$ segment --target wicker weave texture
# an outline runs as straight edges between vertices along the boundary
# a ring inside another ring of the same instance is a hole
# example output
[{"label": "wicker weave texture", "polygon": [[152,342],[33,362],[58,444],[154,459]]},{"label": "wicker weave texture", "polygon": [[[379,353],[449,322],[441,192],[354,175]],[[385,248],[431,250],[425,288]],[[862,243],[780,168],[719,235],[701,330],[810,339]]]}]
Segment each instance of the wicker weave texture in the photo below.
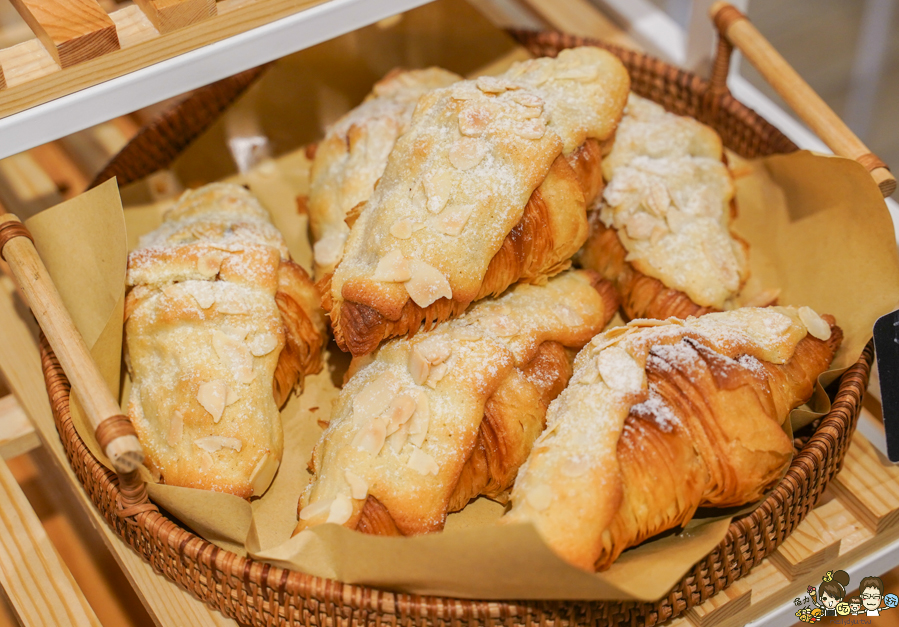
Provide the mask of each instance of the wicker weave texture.
[{"label": "wicker weave texture", "polygon": [[[659,602],[649,602],[475,601],[399,594],[313,577],[240,557],[201,539],[150,505],[131,516],[120,517],[122,496],[116,476],[94,459],[74,429],[69,412],[69,382],[48,344],[42,339],[42,364],[51,405],[63,445],[75,472],[93,502],[118,534],[159,572],[213,607],[243,623],[257,625],[411,625],[434,626],[477,625],[610,625],[650,627],[701,603],[746,574],[785,539],[813,507],[840,468],[856,424],[873,357],[873,347],[869,343],[857,363],[842,376],[831,412],[820,421],[812,436],[805,439],[781,483],[754,512],[732,523],[724,540],[702,560]],[[696,117],[717,129],[727,147],[746,157],[794,151],[797,147],[775,128],[726,93],[708,98],[706,81],[640,53],[558,33],[512,33],[536,55],[555,55],[563,48],[589,44],[600,45],[618,55],[630,71],[633,90],[677,113]],[[205,108],[202,103],[194,102],[167,115],[155,124],[154,141],[166,142],[175,126],[195,124],[182,118]],[[138,170],[146,172],[149,158],[163,168],[182,145],[167,144],[142,157]],[[127,172],[133,166],[112,162],[106,169]],[[135,151],[126,148],[116,159],[131,160]]]}]

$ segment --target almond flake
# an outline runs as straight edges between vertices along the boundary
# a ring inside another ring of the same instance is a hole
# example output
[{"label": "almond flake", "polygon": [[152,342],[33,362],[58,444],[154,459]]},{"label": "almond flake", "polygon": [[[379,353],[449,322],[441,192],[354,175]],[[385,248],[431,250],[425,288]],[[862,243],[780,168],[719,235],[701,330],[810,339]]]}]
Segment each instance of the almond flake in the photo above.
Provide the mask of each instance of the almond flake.
[{"label": "almond flake", "polygon": [[255,466],[250,478],[250,482],[253,489],[253,495],[258,496],[264,493],[270,485],[279,466],[279,461],[267,451]]},{"label": "almond flake", "polygon": [[319,501],[309,504],[300,511],[299,518],[302,520],[310,520],[318,517],[327,512],[329,512],[334,501],[334,499]]},{"label": "almond flake", "polygon": [[224,255],[217,253],[208,253],[200,256],[197,262],[197,269],[204,277],[209,278],[215,277],[219,273],[221,265],[223,261]]},{"label": "almond flake", "polygon": [[404,284],[409,295],[418,306],[424,308],[441,298],[452,299],[452,289],[446,277],[436,268],[424,262],[417,260],[410,260],[409,264],[411,268],[411,278]]},{"label": "almond flake", "polygon": [[436,219],[437,227],[439,231],[447,235],[456,236],[461,233],[473,212],[476,207],[476,204],[456,204],[443,211]]},{"label": "almond flake", "polygon": [[409,393],[398,395],[394,397],[384,414],[382,418],[387,421],[386,430],[387,435],[393,434],[411,418],[416,409],[416,399]]},{"label": "almond flake", "polygon": [[517,334],[520,329],[520,325],[508,315],[501,314],[488,317],[483,319],[482,323],[487,330],[498,337],[508,337]]},{"label": "almond flake", "polygon": [[382,257],[379,261],[372,278],[376,281],[391,282],[401,282],[408,281],[411,277],[410,266],[408,261],[399,250],[392,250]]},{"label": "almond flake", "polygon": [[258,333],[252,337],[248,344],[250,352],[253,356],[260,357],[266,355],[276,349],[278,345],[278,337],[272,333]]},{"label": "almond flake", "polygon": [[462,100],[460,101],[475,99],[481,97],[481,92],[478,90],[465,83],[461,83],[452,90],[450,95],[455,100]]},{"label": "almond flake", "polygon": [[452,344],[444,337],[437,336],[429,338],[418,343],[417,349],[431,366],[435,366],[447,360],[452,353]]},{"label": "almond flake", "polygon": [[352,499],[363,500],[367,496],[369,487],[366,481],[361,477],[349,470],[345,470],[344,475],[350,487]]},{"label": "almond flake", "polygon": [[216,452],[223,448],[229,448],[238,452],[242,449],[242,440],[237,438],[220,436],[208,436],[194,440],[194,444],[200,448],[210,453]]},{"label": "almond flake", "polygon": [[440,213],[446,205],[452,192],[454,180],[453,173],[447,170],[442,170],[425,177],[423,180],[423,185],[427,198],[427,208],[430,213]]},{"label": "almond flake", "polygon": [[649,238],[652,234],[654,230],[658,225],[658,220],[647,214],[642,212],[637,212],[630,216],[627,221],[625,226],[627,231],[627,235],[633,239],[639,240]]},{"label": "almond flake", "polygon": [[488,146],[485,142],[475,138],[465,137],[456,140],[449,151],[449,160],[454,167],[460,170],[468,170],[480,164],[487,154]]},{"label": "almond flake", "polygon": [[223,295],[217,300],[217,309],[218,313],[239,315],[248,313],[249,308],[245,298],[242,294],[236,294],[225,291]]},{"label": "almond flake", "polygon": [[617,392],[628,394],[639,393],[642,389],[645,376],[644,371],[629,353],[619,346],[611,346],[601,351],[597,357],[597,367],[601,377],[608,387]]},{"label": "almond flake", "polygon": [[819,314],[809,307],[803,306],[798,309],[798,313],[801,320],[808,330],[809,334],[818,339],[824,341],[828,340],[831,335],[831,327]]},{"label": "almond flake", "polygon": [[657,217],[665,217],[671,204],[671,198],[666,186],[661,182],[657,180],[652,180],[649,186],[648,195],[644,203]]},{"label": "almond flake", "polygon": [[569,458],[564,461],[560,468],[560,471],[563,476],[571,478],[575,478],[584,475],[588,469],[587,463]]},{"label": "almond flake", "polygon": [[454,330],[454,336],[459,339],[465,341],[475,341],[481,339],[483,335],[482,331],[475,325],[458,326]]},{"label": "almond flake", "polygon": [[430,364],[424,357],[419,350],[417,346],[414,346],[410,354],[409,369],[414,382],[418,385],[423,385],[428,379],[430,368]]},{"label": "almond flake", "polygon": [[553,498],[553,494],[551,489],[548,485],[542,484],[528,491],[526,498],[529,505],[538,511],[543,511],[549,508]]},{"label": "almond flake", "polygon": [[347,496],[343,494],[339,494],[334,500],[331,505],[326,523],[333,523],[341,525],[347,522],[353,513],[353,507],[351,499]]},{"label": "almond flake", "polygon": [[541,108],[545,105],[543,99],[536,95],[525,91],[516,91],[511,95],[511,99],[518,104],[530,108]]},{"label": "almond flake", "polygon": [[556,315],[564,325],[572,327],[580,327],[584,322],[583,317],[576,311],[566,305],[562,305],[555,310]]},{"label": "almond flake", "polygon": [[369,421],[366,425],[361,428],[352,441],[352,446],[369,453],[373,456],[377,456],[383,447],[386,439],[386,421],[377,418]]},{"label": "almond flake", "polygon": [[184,428],[183,414],[180,410],[176,410],[173,414],[167,436],[167,442],[171,447],[175,447],[180,443],[183,438],[183,426]]},{"label": "almond flake", "polygon": [[413,447],[407,466],[412,469],[423,475],[437,475],[439,471],[439,466],[431,455],[427,454],[417,447]]},{"label": "almond flake", "polygon": [[182,283],[184,288],[196,301],[202,309],[207,309],[215,303],[216,299],[215,290],[211,282],[201,281],[191,281]]},{"label": "almond flake", "polygon": [[485,93],[490,93],[499,94],[516,87],[508,81],[489,76],[482,76],[477,79],[476,84],[479,90]]},{"label": "almond flake", "polygon": [[341,259],[346,239],[346,234],[342,233],[330,233],[325,235],[314,244],[313,249],[314,259],[317,264],[327,266],[335,264]]},{"label": "almond flake", "polygon": [[200,464],[199,469],[202,474],[208,473],[212,468],[214,464],[214,460],[209,452],[202,451],[200,455]]},{"label": "almond flake", "polygon": [[395,374],[390,371],[386,371],[369,383],[353,398],[353,419],[355,424],[360,425],[383,414],[400,388],[400,384]]},{"label": "almond flake", "polygon": [[470,137],[479,137],[485,132],[491,120],[491,113],[486,107],[480,106],[469,106],[458,113],[459,130],[462,135]]},{"label": "almond flake", "polygon": [[521,120],[529,120],[539,118],[543,112],[543,108],[531,107],[517,107],[514,112],[514,118]]},{"label": "almond flake", "polygon": [[198,401],[205,410],[213,416],[214,423],[218,423],[221,417],[225,407],[229,389],[226,381],[222,379],[217,379],[205,383],[200,386],[196,397]]},{"label": "almond flake", "polygon": [[597,77],[598,71],[596,67],[592,65],[580,65],[571,67],[564,68],[554,74],[554,78],[561,80],[576,80],[582,82],[590,81]]},{"label": "almond flake", "polygon": [[442,363],[433,367],[432,367],[426,384],[433,389],[436,389],[436,385],[445,377],[449,369],[448,363]]},{"label": "almond flake", "polygon": [[390,234],[399,239],[409,239],[413,232],[413,221],[408,218],[402,218],[395,221],[389,230]]},{"label": "almond flake", "polygon": [[430,417],[430,411],[427,393],[423,391],[419,391],[416,400],[416,409],[408,423],[409,441],[414,445],[420,448],[423,444],[427,436]]},{"label": "almond flake", "polygon": [[544,118],[533,118],[521,120],[513,126],[513,131],[519,136],[526,139],[536,140],[542,138],[546,132],[546,122]]},{"label": "almond flake", "polygon": [[650,236],[650,245],[655,247],[668,232],[668,229],[664,226],[660,224],[654,227],[652,232]]},{"label": "almond flake", "polygon": [[402,425],[393,433],[387,437],[386,445],[392,450],[392,452],[398,455],[402,450],[408,438],[408,423]]},{"label": "almond flake", "polygon": [[414,212],[419,212],[426,208],[427,200],[427,195],[425,191],[423,182],[420,182],[414,186],[410,198],[411,207]]},{"label": "almond flake", "polygon": [[678,209],[674,207],[670,207],[667,212],[666,218],[669,229],[677,235],[689,221],[688,216]]},{"label": "almond flake", "polygon": [[256,378],[256,373],[253,368],[253,357],[248,346],[244,343],[215,328],[212,333],[212,341],[213,347],[221,363],[231,370],[238,383],[249,384]]}]

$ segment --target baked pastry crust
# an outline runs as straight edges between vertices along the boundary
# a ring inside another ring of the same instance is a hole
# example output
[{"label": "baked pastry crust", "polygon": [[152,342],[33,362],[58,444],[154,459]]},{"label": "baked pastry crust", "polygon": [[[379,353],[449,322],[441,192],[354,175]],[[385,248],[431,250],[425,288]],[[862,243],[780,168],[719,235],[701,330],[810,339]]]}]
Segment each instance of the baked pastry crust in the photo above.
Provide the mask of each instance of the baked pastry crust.
[{"label": "baked pastry crust", "polygon": [[343,247],[350,230],[346,221],[351,212],[370,197],[377,181],[383,173],[390,153],[397,139],[408,126],[419,97],[430,90],[449,86],[463,77],[437,67],[419,70],[394,70],[375,84],[371,92],[361,104],[341,118],[327,130],[324,138],[317,146],[310,173],[310,188],[307,205],[314,244],[315,277],[331,273],[342,255]]},{"label": "baked pastry crust", "polygon": [[714,130],[690,118],[667,113],[661,106],[632,94],[610,153],[603,161],[603,172],[608,184],[590,223],[591,233],[578,259],[584,267],[594,269],[617,285],[625,313],[631,318],[683,316],[734,308],[736,297],[748,277],[748,245],[728,229],[736,210],[732,178],[726,166],[720,138]]},{"label": "baked pastry crust", "polygon": [[612,136],[623,108],[629,83],[626,71],[615,56],[594,47],[564,50],[557,59],[539,59],[516,65],[499,78],[484,77],[427,93],[420,99],[407,132],[397,142],[380,182],[352,228],[342,258],[333,275],[322,281],[323,306],[328,310],[337,344],[357,356],[371,352],[383,338],[408,335],[462,313],[473,301],[500,293],[517,281],[538,282],[565,269],[587,236],[586,207],[601,190],[601,144]]},{"label": "baked pastry crust", "polygon": [[355,359],[352,374],[336,403],[330,424],[315,448],[311,465],[315,475],[300,500],[298,530],[332,521],[363,532],[384,535],[409,535],[440,531],[448,513],[461,509],[472,499],[482,494],[501,501],[543,427],[547,404],[563,389],[571,373],[571,353],[604,327],[618,307],[613,288],[594,273],[573,270],[549,280],[545,286],[519,284],[499,299],[481,301],[459,319],[444,322],[412,339],[397,339],[384,344],[373,355]]},{"label": "baked pastry crust", "polygon": [[283,238],[269,221],[268,214],[248,191],[236,185],[215,184],[185,193],[165,217],[162,226],[142,238],[140,247],[129,255],[125,312],[126,361],[132,380],[128,411],[146,454],[146,465],[168,484],[227,492],[246,498],[265,492],[281,460],[282,434],[278,408],[306,375],[319,371],[325,328],[316,290],[305,271],[290,260]]},{"label": "baked pastry crust", "polygon": [[536,441],[531,456],[521,469],[512,494],[512,508],[502,523],[532,522],[550,547],[564,559],[586,570],[605,569],[628,547],[690,520],[699,506],[733,506],[755,501],[779,479],[791,459],[792,443],[781,427],[790,410],[810,398],[817,377],[828,367],[843,337],[829,316],[822,318],[808,308],[741,308],[687,320],[637,320],[599,335],[577,355],[570,386],[549,406],[546,431]]}]

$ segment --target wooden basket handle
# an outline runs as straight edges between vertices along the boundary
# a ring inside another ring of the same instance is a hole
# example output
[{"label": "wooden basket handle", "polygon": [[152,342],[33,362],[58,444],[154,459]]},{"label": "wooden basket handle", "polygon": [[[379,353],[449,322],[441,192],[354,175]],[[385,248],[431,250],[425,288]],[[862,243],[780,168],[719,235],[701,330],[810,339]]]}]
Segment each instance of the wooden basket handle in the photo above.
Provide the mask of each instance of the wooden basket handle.
[{"label": "wooden basket handle", "polygon": [[128,483],[133,483],[137,473],[132,473],[145,458],[134,429],[109,390],[80,333],[77,329],[34,245],[32,236],[15,215],[0,215],[0,255],[8,264],[14,277],[24,293],[36,319],[74,388],[79,394],[79,400],[102,448],[121,478],[127,476]]},{"label": "wooden basket handle", "polygon": [[896,190],[897,182],[887,166],[875,155],[862,142],[799,75],[754,26],[743,13],[728,3],[721,1],[713,3],[710,14],[719,32],[719,42],[718,53],[714,61],[710,86],[710,95],[717,96],[727,92],[726,82],[730,58],[733,47],[739,49],[765,79],[824,143],[837,155],[856,160],[870,172],[885,198]]}]

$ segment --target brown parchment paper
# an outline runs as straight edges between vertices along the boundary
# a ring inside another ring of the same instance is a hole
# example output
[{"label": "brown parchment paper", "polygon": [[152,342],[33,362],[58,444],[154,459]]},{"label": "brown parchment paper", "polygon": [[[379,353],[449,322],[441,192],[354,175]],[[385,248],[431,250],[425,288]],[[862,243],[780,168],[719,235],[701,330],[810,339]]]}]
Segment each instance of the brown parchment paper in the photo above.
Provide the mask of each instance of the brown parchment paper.
[{"label": "brown parchment paper", "polygon": [[[347,360],[330,354],[323,372],[307,379],[304,394],[292,398],[282,412],[285,434],[285,457],[269,492],[251,503],[226,495],[149,483],[152,498],[199,534],[222,547],[278,565],[344,581],[416,593],[492,599],[621,599],[654,600],[660,597],[723,538],[731,518],[694,519],[682,532],[656,539],[626,552],[607,572],[592,575],[573,568],[552,554],[530,526],[496,528],[492,524],[502,513],[502,507],[482,498],[449,519],[444,533],[414,538],[373,538],[332,525],[322,525],[292,538],[299,495],[310,479],[305,466],[321,430],[318,421],[327,421]],[[735,159],[740,216],[735,229],[750,242],[753,278],[748,290],[780,286],[782,304],[808,305],[836,316],[847,337],[825,382],[858,358],[875,319],[899,303],[899,259],[887,210],[867,172],[850,160],[801,152],[749,162]],[[114,185],[110,183],[32,218],[30,225],[48,266],[103,370],[112,373],[120,364],[125,247],[135,245],[139,234],[156,227],[167,202],[127,208],[127,237]],[[284,231],[291,251],[308,264],[305,218],[296,211],[295,194],[304,193],[305,177],[296,173],[310,164],[300,152],[263,162],[251,172],[230,178],[253,189]],[[807,415],[817,415],[830,409],[825,394],[810,400]],[[96,451],[93,434],[76,423],[82,438]]]}]

